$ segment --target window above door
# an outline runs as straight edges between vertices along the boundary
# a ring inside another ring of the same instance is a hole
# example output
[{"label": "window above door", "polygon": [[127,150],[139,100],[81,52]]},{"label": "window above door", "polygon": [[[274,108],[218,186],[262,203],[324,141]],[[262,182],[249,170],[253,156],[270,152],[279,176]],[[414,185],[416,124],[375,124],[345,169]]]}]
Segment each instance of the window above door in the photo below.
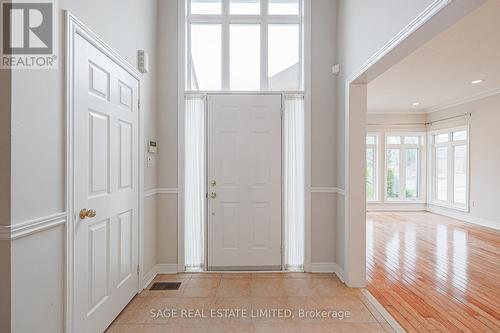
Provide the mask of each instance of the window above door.
[{"label": "window above door", "polygon": [[186,90],[192,91],[303,91],[303,4],[303,0],[187,0],[186,27]]}]

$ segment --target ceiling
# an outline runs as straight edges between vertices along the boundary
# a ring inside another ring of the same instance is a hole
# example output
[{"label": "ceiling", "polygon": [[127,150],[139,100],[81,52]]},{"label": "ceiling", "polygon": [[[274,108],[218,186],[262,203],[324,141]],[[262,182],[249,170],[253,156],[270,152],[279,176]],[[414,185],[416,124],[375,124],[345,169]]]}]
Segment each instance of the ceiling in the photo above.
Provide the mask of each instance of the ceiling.
[{"label": "ceiling", "polygon": [[[423,46],[386,72],[368,84],[368,112],[377,113],[407,113],[432,112],[454,104],[488,94],[493,91],[500,91],[500,0],[489,0],[489,1]],[[483,83],[472,85],[471,81],[483,78]],[[419,106],[412,106],[416,102],[420,102]]]}]

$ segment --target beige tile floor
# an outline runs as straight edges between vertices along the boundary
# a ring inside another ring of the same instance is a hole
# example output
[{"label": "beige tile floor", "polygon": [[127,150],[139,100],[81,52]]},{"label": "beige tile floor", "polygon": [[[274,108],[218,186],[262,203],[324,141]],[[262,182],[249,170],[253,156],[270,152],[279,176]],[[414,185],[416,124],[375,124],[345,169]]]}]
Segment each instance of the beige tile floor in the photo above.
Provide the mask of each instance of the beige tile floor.
[{"label": "beige tile floor", "polygon": [[[180,289],[176,291],[150,291],[149,287],[133,299],[112,324],[107,332],[111,333],[122,332],[156,332],[160,333],[173,332],[179,333],[188,332],[218,333],[229,332],[241,333],[250,332],[269,332],[298,333],[305,332],[378,333],[395,332],[382,316],[359,289],[348,289],[334,274],[287,273],[219,274],[198,274],[158,275],[153,282],[166,281],[175,281],[182,282]],[[311,310],[350,311],[350,317],[342,320],[329,318],[299,318],[300,309]],[[250,312],[265,309],[287,309],[292,316],[276,316],[252,318]],[[233,317],[229,312],[227,317],[218,318],[210,312],[219,309],[232,310]],[[235,312],[247,310],[246,316],[234,316]],[[151,317],[151,310],[162,313],[155,317]],[[169,318],[168,313],[177,310],[177,315]],[[201,312],[207,318],[200,318]],[[187,318],[188,314],[194,318]]]}]

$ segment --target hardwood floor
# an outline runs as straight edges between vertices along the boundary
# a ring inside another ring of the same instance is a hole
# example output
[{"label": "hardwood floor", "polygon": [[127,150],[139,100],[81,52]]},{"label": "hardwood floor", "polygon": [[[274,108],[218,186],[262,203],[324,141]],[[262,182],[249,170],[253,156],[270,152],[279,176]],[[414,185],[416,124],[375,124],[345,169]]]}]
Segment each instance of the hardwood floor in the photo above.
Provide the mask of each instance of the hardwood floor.
[{"label": "hardwood floor", "polygon": [[400,324],[407,332],[500,332],[500,232],[490,229],[463,223],[446,217],[424,212],[386,213],[376,213],[367,214],[367,288],[372,294]]}]

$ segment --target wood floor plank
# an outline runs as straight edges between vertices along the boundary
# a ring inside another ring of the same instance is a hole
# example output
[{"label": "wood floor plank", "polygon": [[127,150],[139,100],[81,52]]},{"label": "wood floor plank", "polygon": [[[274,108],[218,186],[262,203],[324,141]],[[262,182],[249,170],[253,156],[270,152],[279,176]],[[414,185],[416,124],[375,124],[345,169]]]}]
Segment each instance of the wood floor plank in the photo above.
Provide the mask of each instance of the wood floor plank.
[{"label": "wood floor plank", "polygon": [[472,225],[449,218],[425,212],[368,212],[367,227],[367,288],[373,295],[401,325],[407,332],[500,332],[500,231]]}]

